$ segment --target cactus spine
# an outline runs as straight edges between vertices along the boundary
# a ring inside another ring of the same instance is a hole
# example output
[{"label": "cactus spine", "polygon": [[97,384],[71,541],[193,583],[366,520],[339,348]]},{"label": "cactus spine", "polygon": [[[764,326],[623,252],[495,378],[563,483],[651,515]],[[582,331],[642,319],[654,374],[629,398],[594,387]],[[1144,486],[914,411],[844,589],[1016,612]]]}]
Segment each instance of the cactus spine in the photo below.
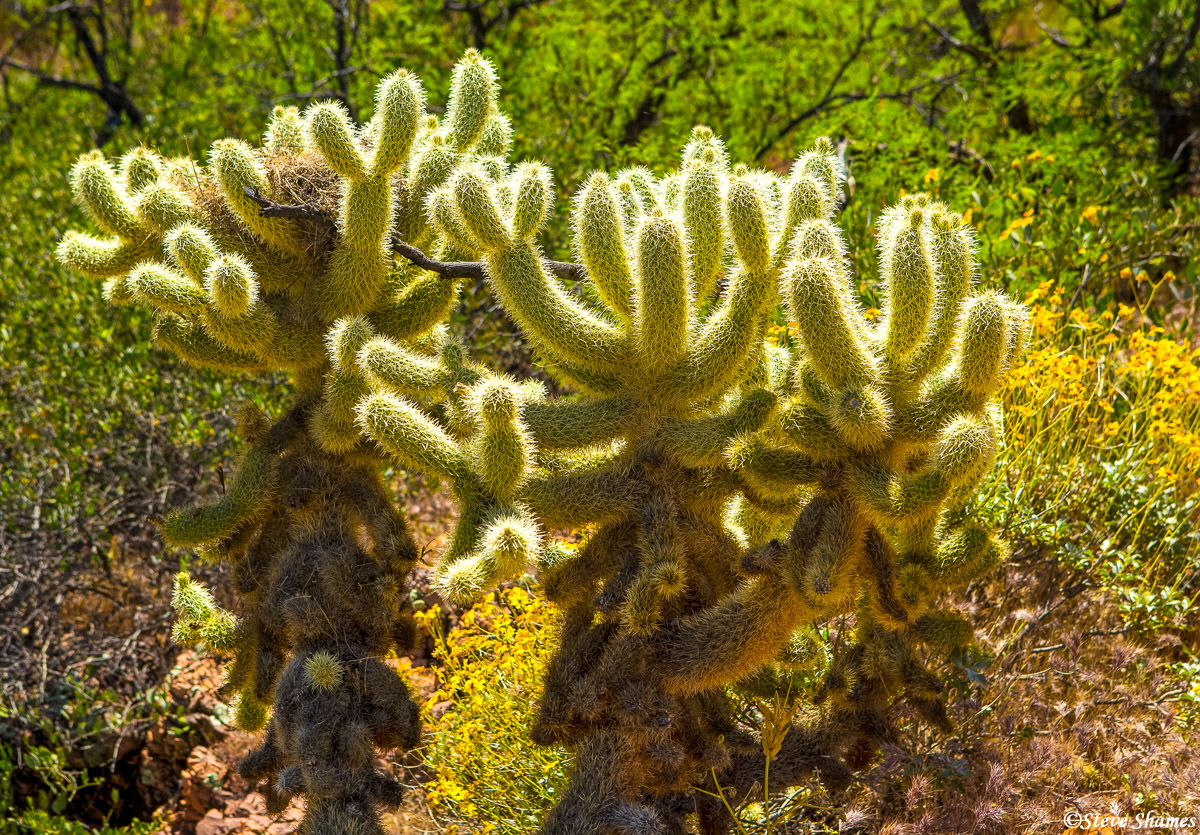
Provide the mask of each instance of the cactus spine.
[{"label": "cactus spine", "polygon": [[[226,613],[186,574],[177,578],[175,639],[233,656],[222,693],[237,700],[236,721],[248,730],[266,729],[265,740],[241,764],[246,778],[267,781],[268,811],[278,813],[298,794],[307,800],[303,833],[381,833],[377,810],[399,804],[401,785],[376,767],[377,750],[414,747],[419,735],[418,712],[402,679],[380,659],[393,649],[404,653],[417,637],[403,588],[419,552],[379,473],[379,451],[358,432],[355,408],[369,389],[357,355],[372,340],[390,340],[424,361],[444,338],[439,326],[456,297],[457,283],[393,258],[392,236],[401,225],[412,241],[437,254],[447,247],[429,228],[422,212],[427,195],[460,167],[480,165],[483,140],[490,161],[506,153],[509,128],[496,111],[491,67],[473,52],[456,69],[448,130],[425,118],[423,90],[415,77],[401,70],[379,84],[373,121],[358,128],[335,103],[319,103],[302,115],[293,108],[277,108],[260,151],[239,140],[221,140],[204,167],[139,149],[123,159],[119,173],[96,152],[83,157],[71,173],[77,199],[108,239],[68,233],[58,253],[71,268],[106,279],[106,298],[115,303],[144,303],[156,311],[155,340],[191,364],[224,370],[291,372],[296,383],[291,409],[273,423],[251,406],[238,419],[245,445],[242,460],[222,499],[213,505],[179,509],[161,523],[165,541],[231,560],[240,608]],[[504,423],[504,393],[480,392],[479,411],[490,424]],[[271,216],[262,202],[317,204],[318,216]],[[508,554],[515,546],[507,540],[493,549]]]}]

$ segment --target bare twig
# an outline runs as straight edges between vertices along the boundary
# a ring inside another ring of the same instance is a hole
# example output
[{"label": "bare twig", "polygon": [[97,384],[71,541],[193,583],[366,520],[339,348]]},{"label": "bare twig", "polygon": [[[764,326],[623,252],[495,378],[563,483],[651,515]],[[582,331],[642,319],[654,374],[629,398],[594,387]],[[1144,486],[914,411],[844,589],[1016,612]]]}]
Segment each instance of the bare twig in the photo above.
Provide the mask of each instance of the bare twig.
[{"label": "bare twig", "polygon": [[957,142],[949,142],[951,158],[956,162],[973,165],[989,183],[995,178],[995,170],[991,163],[976,150],[966,145],[962,139]]},{"label": "bare twig", "polygon": [[489,17],[483,13],[488,0],[470,0],[466,2],[458,2],[454,0],[444,0],[442,7],[443,12],[466,13],[471,24],[472,40],[476,49],[483,50],[487,48],[487,37],[491,30],[498,25],[503,26],[520,10],[539,5],[547,0],[515,0],[515,2],[505,2],[501,0],[497,5],[498,9],[495,15]]},{"label": "bare twig", "polygon": [[[487,276],[483,262],[445,262],[432,258],[416,247],[395,236],[392,240],[393,251],[418,267],[436,273],[444,279],[462,279],[482,280]],[[305,220],[335,227],[334,219],[318,208],[302,204],[298,205],[280,204],[270,200],[257,191],[247,187],[243,192],[259,206],[261,216]],[[578,281],[584,279],[586,272],[581,264],[544,259],[546,268],[559,278]]]},{"label": "bare twig", "polygon": [[0,67],[9,67],[29,74],[36,78],[40,84],[69,89],[73,89],[97,94],[101,94],[101,88],[98,86],[45,73],[37,68],[8,57],[0,57]]},{"label": "bare twig", "polygon": [[252,200],[260,206],[260,215],[265,218],[278,218],[299,219],[330,223],[332,226],[332,220],[318,208],[306,205],[291,205],[275,203],[253,188],[245,187],[243,192]]},{"label": "bare twig", "polygon": [[[88,6],[73,2],[65,2],[48,7],[8,44],[0,56],[0,68],[14,69],[31,75],[42,85],[87,92],[102,99],[108,108],[108,115],[97,136],[97,146],[102,146],[111,136],[125,116],[133,126],[140,126],[145,118],[126,88],[123,71],[115,79],[109,68],[110,59],[116,61],[110,49],[108,31],[102,6]],[[76,50],[84,53],[96,79],[96,83],[84,82],[52,74],[11,57],[30,33],[65,17],[74,33]],[[125,20],[125,45],[127,54],[132,24],[132,18]],[[89,20],[95,24],[95,35],[89,27]]]},{"label": "bare twig", "polygon": [[[863,100],[872,97],[867,93],[834,93],[845,73],[857,59],[865,46],[873,37],[875,26],[884,10],[877,7],[870,21],[865,27],[853,49],[835,72],[820,101],[787,122],[774,138],[759,149],[755,155],[755,159],[760,159],[777,143],[802,123],[820,112],[829,105],[836,102],[843,104],[853,101]],[[878,98],[886,98],[884,94]]]},{"label": "bare twig", "polygon": [[1077,49],[1076,45],[1072,43],[1057,29],[1051,26],[1043,20],[1040,13],[1043,4],[1039,3],[1034,8],[1034,17],[1035,21],[1039,27],[1053,43],[1065,49],[1070,50]]},{"label": "bare twig", "polygon": [[984,66],[989,66],[995,63],[995,59],[986,51],[972,44],[967,43],[961,40],[944,28],[935,24],[931,21],[925,20],[926,26],[943,40],[949,46],[968,55]]}]

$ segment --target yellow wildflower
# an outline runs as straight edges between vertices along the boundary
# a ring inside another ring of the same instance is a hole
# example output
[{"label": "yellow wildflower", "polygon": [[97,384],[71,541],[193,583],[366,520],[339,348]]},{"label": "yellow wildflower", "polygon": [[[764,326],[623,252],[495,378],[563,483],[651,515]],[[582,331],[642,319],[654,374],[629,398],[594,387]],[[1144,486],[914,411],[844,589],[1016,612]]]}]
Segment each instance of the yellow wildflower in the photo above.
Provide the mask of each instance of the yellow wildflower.
[{"label": "yellow wildflower", "polygon": [[1033,222],[1032,209],[1021,217],[1011,221],[1005,231],[1000,235],[1000,239],[1003,240],[1014,234],[1020,229],[1028,226]]}]

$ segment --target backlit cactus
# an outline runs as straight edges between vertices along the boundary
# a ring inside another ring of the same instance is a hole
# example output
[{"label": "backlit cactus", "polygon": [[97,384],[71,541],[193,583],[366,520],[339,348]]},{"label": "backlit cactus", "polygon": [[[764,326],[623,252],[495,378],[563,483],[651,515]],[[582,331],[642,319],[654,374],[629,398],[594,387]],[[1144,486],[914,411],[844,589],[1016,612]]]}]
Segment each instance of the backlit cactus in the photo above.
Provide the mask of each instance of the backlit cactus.
[{"label": "backlit cactus", "polygon": [[[549,367],[584,393],[576,399],[526,398],[511,430],[526,439],[517,499],[547,531],[592,524],[596,534],[573,556],[549,547],[541,563],[545,593],[565,610],[560,648],[545,683],[534,740],[571,746],[577,755],[571,782],[544,832],[675,832],[694,811],[704,832],[725,832],[730,823],[724,805],[694,787],[744,792],[762,775],[762,746],[734,721],[725,686],[767,687],[800,624],[850,611],[858,615],[858,644],[831,661],[818,718],[794,726],[776,753],[773,787],[792,785],[815,771],[830,787],[842,785],[888,735],[884,710],[901,694],[937,724],[946,722],[937,680],[921,663],[918,642],[946,651],[970,639],[963,618],[931,608],[938,592],[976,576],[1002,556],[1004,547],[979,527],[953,516],[996,452],[999,419],[987,403],[1024,341],[1024,311],[995,293],[970,294],[973,243],[958,217],[918,196],[882,217],[881,252],[886,319],[878,328],[866,322],[845,271],[845,243],[832,221],[838,179],[831,147],[823,142],[801,157],[786,178],[728,166],[723,146],[705,129],[697,129],[677,171],[658,178],[641,169],[589,177],[575,198],[575,246],[600,305],[580,301],[557,281],[534,242],[553,194],[546,169],[527,163],[500,177],[480,167],[464,167],[434,197],[445,233],[480,253],[493,291]],[[803,341],[795,354],[766,345],[762,333],[781,290]],[[361,407],[363,420],[382,404],[379,393]]]},{"label": "backlit cactus", "polygon": [[[279,813],[296,794],[306,798],[305,833],[379,833],[378,809],[398,804],[401,786],[377,767],[377,750],[414,747],[419,735],[418,712],[401,677],[379,659],[393,649],[405,652],[416,638],[404,586],[419,552],[380,475],[377,447],[363,439],[356,424],[358,402],[369,390],[357,354],[372,340],[387,339],[425,361],[445,338],[439,327],[457,297],[457,281],[418,268],[393,254],[394,234],[436,255],[454,248],[433,235],[425,216],[425,198],[462,166],[497,165],[507,150],[510,127],[495,109],[495,77],[489,64],[473,51],[456,67],[446,128],[424,113],[424,91],[415,77],[401,70],[380,83],[372,122],[356,127],[337,103],[318,103],[304,112],[278,107],[260,148],[232,138],[214,144],[207,166],[138,149],[123,159],[118,172],[96,152],[83,157],[71,173],[77,199],[107,238],[68,233],[59,248],[60,259],[78,271],[106,279],[106,298],[115,303],[144,303],[156,311],[155,340],[193,365],[232,371],[289,373],[295,388],[291,410],[273,423],[251,406],[242,412],[243,458],[219,503],[177,510],[161,522],[165,541],[231,560],[241,608],[226,613],[190,578],[181,574],[176,588],[177,640],[232,655],[223,693],[237,699],[236,721],[248,730],[266,729],[266,741],[241,764],[245,777],[267,781],[268,811]],[[305,207],[298,215],[263,210],[278,204]],[[505,410],[480,403],[487,418]]]},{"label": "backlit cactus", "polygon": [[[526,163],[500,179],[480,167],[465,167],[444,186],[456,222],[482,256],[492,289],[546,363],[585,394],[576,400],[526,399],[519,417],[534,444],[533,467],[517,493],[545,530],[595,525],[591,541],[573,556],[549,548],[541,566],[546,594],[565,610],[560,646],[545,683],[534,740],[573,747],[577,755],[571,783],[544,825],[546,833],[674,832],[695,807],[694,787],[729,768],[737,728],[724,685],[754,671],[772,658],[781,642],[774,626],[801,609],[791,597],[743,581],[743,547],[725,525],[726,507],[745,487],[725,450],[770,422],[787,358],[771,354],[762,339],[795,238],[807,223],[828,223],[834,205],[832,157],[826,146],[805,156],[787,179],[739,167],[730,171],[722,144],[701,127],[685,149],[680,171],[657,177],[642,169],[589,177],[576,196],[573,215],[576,247],[600,305],[580,301],[560,284],[543,260],[534,238],[551,206],[552,188],[545,167]],[[708,644],[710,615],[735,609],[728,647]]]},{"label": "backlit cactus", "polygon": [[[963,510],[998,449],[1001,418],[992,398],[1025,344],[1025,310],[994,291],[974,291],[973,241],[961,218],[923,196],[908,197],[878,218],[884,319],[873,325],[859,308],[836,215],[840,178],[831,145],[822,139],[783,175],[731,165],[723,144],[706,127],[694,130],[677,169],[660,176],[642,168],[590,175],[578,189],[570,215],[578,266],[546,261],[536,239],[553,211],[555,187],[545,165],[506,163],[512,126],[497,110],[493,68],[473,51],[456,66],[445,120],[425,115],[421,85],[404,71],[381,82],[372,121],[356,127],[338,103],[277,110],[260,150],[234,139],[216,143],[205,167],[138,149],[114,167],[91,153],[72,172],[78,200],[107,238],[68,234],[59,250],[63,262],[103,279],[110,302],[149,304],[156,312],[155,339],[192,364],[224,370],[289,373],[296,386],[292,408],[273,424],[253,407],[242,410],[243,459],[217,504],[178,510],[161,523],[166,541],[231,559],[242,608],[227,613],[185,573],[176,582],[177,641],[234,655],[225,683],[243,728],[266,728],[266,741],[242,763],[247,777],[267,780],[270,810],[306,796],[305,833],[379,832],[376,808],[399,802],[399,785],[376,768],[377,749],[414,746],[420,729],[404,683],[379,658],[415,639],[402,590],[418,551],[378,472],[383,456],[447,482],[459,515],[434,581],[443,595],[460,602],[536,566],[546,596],[563,610],[559,648],[545,679],[533,739],[574,749],[574,773],[544,833],[726,833],[733,824],[722,798],[745,799],[770,757],[773,791],[813,776],[836,789],[892,735],[886,711],[900,697],[936,726],[948,723],[939,684],[926,659],[969,642],[969,621],[937,606],[940,593],[971,581],[1003,558],[1005,547]],[[578,393],[551,398],[539,382],[514,380],[478,365],[441,324],[457,298],[456,275],[481,276],[548,369]],[[823,672],[818,705],[767,744],[738,718],[731,692],[780,693],[791,669]],[[831,655],[799,636],[808,623],[852,615],[855,640]],[[781,301],[799,330],[796,345],[773,346],[764,337]],[[576,552],[563,547],[553,534],[586,526],[595,531]],[[582,296],[559,276],[583,276]]]},{"label": "backlit cactus", "polygon": [[[730,462],[745,484],[779,499],[791,490],[800,510],[786,539],[766,543],[772,557],[746,563],[762,575],[750,588],[772,589],[773,625],[737,617],[759,610],[734,599],[696,620],[697,631],[682,631],[663,643],[659,662],[678,675],[705,681],[731,662],[719,659],[723,649],[740,658],[746,642],[780,645],[803,622],[854,612],[856,639],[833,657],[817,697],[822,710],[809,721],[795,725],[781,747],[782,768],[772,765],[773,787],[785,787],[808,770],[860,768],[893,733],[887,711],[900,697],[935,727],[949,727],[940,682],[925,663],[930,653],[941,656],[970,642],[971,626],[961,614],[935,606],[940,594],[982,575],[1005,558],[1006,546],[961,511],[996,454],[1001,417],[992,399],[1005,373],[1023,351],[1027,326],[1026,310],[993,291],[973,292],[974,242],[959,216],[919,195],[907,198],[880,218],[880,261],[885,302],[882,322],[872,326],[855,300],[839,231],[828,223],[813,221],[799,225],[783,276],[783,291],[799,336],[779,411],[758,436],[729,445]],[[757,750],[736,754],[722,784],[736,794],[749,791],[762,772],[764,753]],[[722,803],[704,799],[716,832],[729,823]]]}]

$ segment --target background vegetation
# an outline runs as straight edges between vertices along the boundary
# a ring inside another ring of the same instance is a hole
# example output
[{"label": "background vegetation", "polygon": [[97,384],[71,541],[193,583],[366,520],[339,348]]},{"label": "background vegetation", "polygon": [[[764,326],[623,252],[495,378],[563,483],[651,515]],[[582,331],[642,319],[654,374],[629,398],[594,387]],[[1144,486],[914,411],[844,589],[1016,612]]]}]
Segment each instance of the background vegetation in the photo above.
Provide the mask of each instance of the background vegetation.
[{"label": "background vegetation", "polygon": [[[960,740],[914,739],[842,806],[805,794],[768,814],[806,818],[814,826],[895,816],[944,832],[1017,813],[1026,826],[1059,815],[1067,796],[1144,806],[1183,801],[1189,764],[1148,754],[1149,739],[1184,742],[1200,715],[1196,596],[1200,591],[1200,374],[1197,247],[1200,243],[1200,5],[1186,0],[1123,2],[712,0],[442,0],[273,0],[0,2],[0,580],[0,831],[112,831],[177,803],[178,771],[218,723],[168,683],[177,652],[168,642],[166,582],[186,554],[164,553],[150,519],[199,493],[219,491],[230,450],[228,406],[244,395],[271,407],[274,380],[234,380],[184,367],[149,345],[146,315],[102,305],[99,286],[68,275],[52,257],[60,233],[83,222],[70,202],[65,172],[78,154],[99,143],[112,153],[142,143],[200,159],[211,141],[232,134],[252,140],[274,105],[336,96],[366,119],[376,78],[401,65],[415,68],[442,100],[452,63],[471,45],[496,61],[517,132],[516,156],[546,160],[564,197],[594,167],[665,164],[695,122],[712,125],[738,159],[778,168],[817,134],[834,138],[849,175],[843,219],[866,302],[875,299],[872,218],[907,191],[930,190],[977,225],[982,279],[1035,303],[1037,340],[1009,383],[1007,448],[979,505],[1017,545],[1013,566],[970,598],[982,631],[978,656],[961,658]],[[443,694],[476,688],[481,707],[434,714],[424,773],[438,819],[521,832],[560,785],[563,762],[522,740],[522,698],[548,648],[543,626],[554,616],[510,591],[477,620],[446,611],[429,620],[431,656]],[[478,288],[466,295],[455,324],[498,364],[524,367],[528,356],[514,331]],[[481,622],[531,648],[520,664],[497,669],[473,658]],[[1134,712],[1157,730],[1126,744],[1108,734],[1106,717]],[[169,736],[181,746],[160,745],[158,757],[179,767],[147,781],[145,742]],[[565,217],[560,210],[545,242],[565,259]],[[1007,747],[968,746],[968,733],[1008,737]],[[490,755],[530,770],[468,769]],[[1025,774],[1036,797],[1000,790]],[[748,828],[769,810],[745,810]],[[781,314],[776,338],[790,338]]]}]

